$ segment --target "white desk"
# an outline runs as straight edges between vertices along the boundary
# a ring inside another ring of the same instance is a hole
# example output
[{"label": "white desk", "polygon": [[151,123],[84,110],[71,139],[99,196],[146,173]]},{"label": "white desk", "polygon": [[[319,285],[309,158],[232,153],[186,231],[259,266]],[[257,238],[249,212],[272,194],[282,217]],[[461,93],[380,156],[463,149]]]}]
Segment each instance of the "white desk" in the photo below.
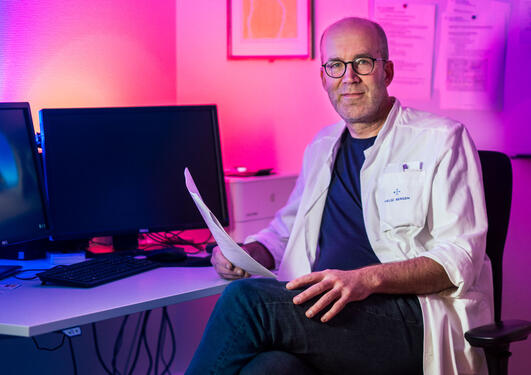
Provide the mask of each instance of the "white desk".
[{"label": "white desk", "polygon": [[[12,277],[0,281],[0,283],[22,284],[17,289],[0,291],[0,334],[27,337],[33,336],[152,309],[220,293],[229,282],[219,277],[212,267],[183,268],[179,267],[168,267],[153,270],[96,287],[87,289],[46,285],[41,285],[40,280],[22,281]],[[21,262],[0,260],[1,264],[23,264],[25,269],[51,267],[44,261],[31,261]]]}]

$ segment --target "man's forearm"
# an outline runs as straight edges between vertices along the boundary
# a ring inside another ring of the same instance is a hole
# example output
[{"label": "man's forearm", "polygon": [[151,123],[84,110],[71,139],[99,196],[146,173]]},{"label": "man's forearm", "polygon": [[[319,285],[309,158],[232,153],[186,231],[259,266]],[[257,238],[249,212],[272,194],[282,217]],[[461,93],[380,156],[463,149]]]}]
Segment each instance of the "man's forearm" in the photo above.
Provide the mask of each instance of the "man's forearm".
[{"label": "man's forearm", "polygon": [[275,265],[274,258],[266,247],[259,242],[255,241],[247,244],[242,245],[242,248],[253,258],[258,262],[268,269],[273,269]]},{"label": "man's forearm", "polygon": [[455,287],[451,282],[443,267],[432,259],[425,257],[420,257],[404,261],[380,264],[366,267],[360,270],[364,273],[364,277],[372,287],[373,293],[394,294],[418,294],[416,295],[436,293],[448,288]]}]

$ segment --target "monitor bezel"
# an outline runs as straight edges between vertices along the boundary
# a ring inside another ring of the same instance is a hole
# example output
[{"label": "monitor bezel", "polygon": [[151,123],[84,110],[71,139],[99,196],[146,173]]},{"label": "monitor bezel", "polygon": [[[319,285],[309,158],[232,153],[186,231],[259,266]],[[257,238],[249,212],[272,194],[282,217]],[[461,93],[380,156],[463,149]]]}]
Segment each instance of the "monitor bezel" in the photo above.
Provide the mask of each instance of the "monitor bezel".
[{"label": "monitor bezel", "polygon": [[13,237],[8,239],[0,238],[0,248],[18,244],[26,243],[31,241],[44,239],[49,237],[51,228],[50,222],[48,214],[48,209],[44,189],[44,176],[40,158],[36,142],[36,135],[29,102],[0,102],[0,110],[10,109],[23,110],[25,122],[26,133],[30,143],[32,157],[33,163],[36,173],[37,182],[45,227],[41,233],[35,233],[27,237],[21,238],[20,239]]},{"label": "monitor bezel", "polygon": [[160,232],[169,232],[199,229],[209,229],[202,219],[197,222],[197,223],[167,226],[155,226],[144,228],[132,228],[117,230],[105,230],[93,231],[89,230],[81,232],[58,232],[58,228],[54,224],[54,218],[53,201],[49,192],[48,182],[46,176],[46,123],[45,119],[48,114],[54,114],[61,112],[68,115],[73,112],[81,113],[108,112],[124,110],[135,112],[147,112],[155,110],[193,110],[199,108],[208,110],[211,117],[211,130],[213,134],[216,158],[216,167],[219,172],[216,177],[218,181],[219,191],[221,202],[222,217],[217,218],[223,226],[229,226],[229,216],[221,149],[217,106],[213,104],[205,104],[201,105],[174,105],[152,106],[143,106],[127,107],[123,106],[115,107],[92,107],[70,108],[44,108],[39,111],[44,169],[44,176],[45,198],[50,219],[51,233],[50,238],[54,240],[63,240],[84,239],[105,236],[116,236]]}]

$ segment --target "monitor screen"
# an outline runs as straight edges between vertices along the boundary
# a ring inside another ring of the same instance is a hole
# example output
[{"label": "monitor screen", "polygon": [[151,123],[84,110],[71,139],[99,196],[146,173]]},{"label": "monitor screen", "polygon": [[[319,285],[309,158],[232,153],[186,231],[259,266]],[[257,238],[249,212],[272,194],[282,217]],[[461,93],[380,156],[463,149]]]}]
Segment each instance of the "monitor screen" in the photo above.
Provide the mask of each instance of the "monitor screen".
[{"label": "monitor screen", "polygon": [[43,191],[41,183],[41,174],[40,161],[35,142],[35,137],[29,103],[0,103],[0,246],[4,246],[46,237],[48,228],[44,208]]},{"label": "monitor screen", "polygon": [[184,167],[190,169],[207,204],[224,225],[228,225],[228,218],[216,107],[212,105],[198,106],[171,106],[115,108],[47,109],[40,110],[44,162],[45,182],[53,239],[87,238],[97,236],[207,228],[185,186]]}]

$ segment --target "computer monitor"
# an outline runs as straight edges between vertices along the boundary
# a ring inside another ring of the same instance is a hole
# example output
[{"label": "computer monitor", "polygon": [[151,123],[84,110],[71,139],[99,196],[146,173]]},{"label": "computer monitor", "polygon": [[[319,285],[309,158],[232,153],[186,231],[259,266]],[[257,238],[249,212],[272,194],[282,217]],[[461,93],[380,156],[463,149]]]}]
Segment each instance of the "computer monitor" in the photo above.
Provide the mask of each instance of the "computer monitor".
[{"label": "computer monitor", "polygon": [[29,103],[0,103],[0,257],[3,257],[2,248],[7,248],[19,243],[48,237],[48,228],[43,196],[41,163],[35,142],[35,136]]},{"label": "computer monitor", "polygon": [[183,173],[186,166],[190,169],[206,203],[224,226],[228,224],[228,217],[216,106],[212,105],[170,106],[103,108],[47,109],[40,110],[46,193],[53,239],[87,238],[101,236],[207,228],[187,190]]}]

